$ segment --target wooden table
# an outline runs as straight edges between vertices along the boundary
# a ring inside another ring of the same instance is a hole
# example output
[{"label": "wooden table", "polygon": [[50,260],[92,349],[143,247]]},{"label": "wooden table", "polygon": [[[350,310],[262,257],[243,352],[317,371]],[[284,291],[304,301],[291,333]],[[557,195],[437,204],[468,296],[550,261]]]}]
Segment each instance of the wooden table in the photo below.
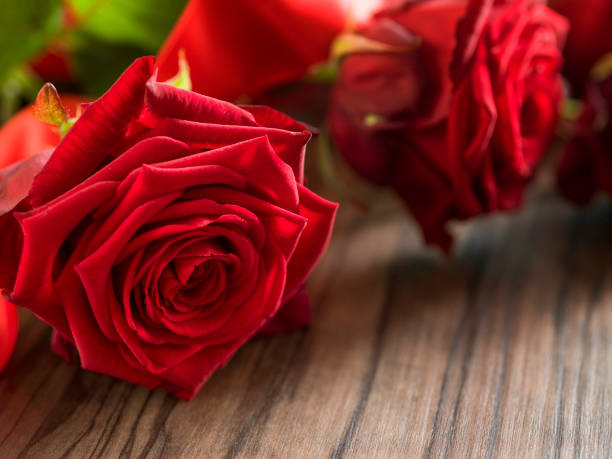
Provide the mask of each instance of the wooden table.
[{"label": "wooden table", "polygon": [[461,234],[455,255],[448,260],[422,246],[418,232],[395,200],[384,198],[366,215],[348,203],[342,207],[330,249],[310,281],[315,321],[309,330],[249,343],[225,368],[217,373],[191,403],[181,402],[162,391],[151,391],[67,365],[48,349],[50,329],[23,311],[21,336],[13,358],[0,380],[0,457],[176,457],[317,457],[466,456],[601,457],[612,455],[612,207],[605,199],[579,212],[561,201],[546,183],[531,192],[526,206],[519,214],[480,219],[458,229]]}]

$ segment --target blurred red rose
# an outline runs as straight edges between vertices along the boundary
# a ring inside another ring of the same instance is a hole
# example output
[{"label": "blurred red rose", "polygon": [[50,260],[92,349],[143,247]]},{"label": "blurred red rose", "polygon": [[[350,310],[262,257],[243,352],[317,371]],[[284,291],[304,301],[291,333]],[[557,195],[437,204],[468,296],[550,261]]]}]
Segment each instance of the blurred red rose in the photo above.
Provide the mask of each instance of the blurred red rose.
[{"label": "blurred red rose", "polygon": [[0,372],[5,367],[13,351],[17,337],[18,331],[18,318],[15,306],[0,297]]},{"label": "blurred red rose", "polygon": [[43,81],[50,81],[55,84],[62,83],[73,83],[75,73],[69,52],[65,46],[59,44],[43,51],[34,57],[30,63],[32,69]]},{"label": "blurred red rose", "polygon": [[[0,281],[13,303],[26,307],[57,330],[53,348],[67,357],[71,344],[77,348],[83,368],[121,378],[151,388],[160,387],[182,398],[190,399],[215,369],[224,364],[257,331],[276,332],[304,324],[309,312],[302,285],[326,247],[337,207],[305,188],[303,171],[305,147],[311,136],[303,125],[267,107],[251,106],[240,107],[156,81],[153,58],[138,59],[103,97],[90,104],[36,176],[27,196],[12,213],[21,230],[2,234],[22,243],[0,248],[4,262],[0,267]],[[0,170],[9,179],[22,180],[36,168],[24,166],[23,172]]]},{"label": "blurred red rose", "polygon": [[390,47],[386,52],[355,52],[342,60],[338,80],[333,92],[329,118],[331,134],[336,147],[359,173],[376,184],[393,186],[420,225],[426,241],[449,251],[452,241],[445,224],[449,219],[463,219],[487,212],[512,209],[519,205],[524,187],[549,145],[555,130],[562,89],[559,73],[562,61],[560,51],[567,26],[565,20],[538,1],[431,0],[411,2],[380,12],[361,32],[365,37]]},{"label": "blurred red rose", "polygon": [[[58,145],[60,138],[58,131],[54,126],[45,123],[35,118],[32,107],[28,105],[16,114],[0,128],[0,169],[4,167],[35,155],[46,149],[53,148]],[[89,99],[83,96],[66,94],[62,96],[62,102],[71,116],[75,116],[77,108],[80,104],[88,102]]]},{"label": "blurred red rose", "polygon": [[612,197],[612,73],[598,81],[591,81],[585,92],[584,105],[583,111],[573,126],[573,137],[567,144],[559,165],[558,174],[559,187],[563,194],[576,204],[583,205],[588,203],[598,191],[603,191]]},{"label": "blurred red rose", "polygon": [[551,0],[549,3],[551,7],[569,19],[570,27],[564,51],[565,59],[564,73],[569,79],[577,93],[581,93],[588,79],[590,70],[597,60],[605,54],[612,52],[612,34],[610,30],[612,22],[612,1],[608,0]]},{"label": "blurred red rose", "polygon": [[333,38],[350,23],[368,18],[374,9],[392,0],[244,0],[237,2],[210,0],[190,0],[162,48],[158,58],[160,79],[165,80],[176,74],[179,50],[184,49],[190,65],[194,91],[231,101],[245,95],[253,96],[278,85],[290,82],[302,76],[312,65],[326,60]]}]

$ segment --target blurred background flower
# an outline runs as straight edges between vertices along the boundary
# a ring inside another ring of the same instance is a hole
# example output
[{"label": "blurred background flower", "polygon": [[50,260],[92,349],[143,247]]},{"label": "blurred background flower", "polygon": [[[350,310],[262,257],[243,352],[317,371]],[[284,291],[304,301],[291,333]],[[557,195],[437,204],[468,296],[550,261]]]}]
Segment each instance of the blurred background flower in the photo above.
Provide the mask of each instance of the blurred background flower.
[{"label": "blurred background flower", "polygon": [[565,60],[564,73],[573,86],[573,91],[576,95],[582,93],[592,67],[603,55],[612,52],[612,33],[610,33],[610,27],[612,23],[612,1],[608,0],[550,0],[550,6],[568,19],[571,25],[564,50]]},{"label": "blurred background flower", "polygon": [[559,188],[566,197],[575,203],[581,205],[587,204],[599,190],[612,197],[612,54],[608,54],[602,58],[592,71],[589,83],[586,86],[582,110],[572,127],[571,137],[566,145],[559,165],[558,174]]},{"label": "blurred background flower", "polygon": [[431,0],[422,2],[405,2],[382,11],[358,31],[364,45],[354,49],[341,60],[338,78],[332,95],[329,119],[332,139],[346,160],[365,178],[377,184],[390,186],[397,192],[421,227],[426,241],[449,252],[452,240],[445,224],[452,219],[465,219],[483,213],[517,208],[521,202],[524,188],[550,146],[555,134],[562,95],[560,72],[562,64],[561,51],[567,28],[566,20],[536,0],[506,1],[482,1]]}]

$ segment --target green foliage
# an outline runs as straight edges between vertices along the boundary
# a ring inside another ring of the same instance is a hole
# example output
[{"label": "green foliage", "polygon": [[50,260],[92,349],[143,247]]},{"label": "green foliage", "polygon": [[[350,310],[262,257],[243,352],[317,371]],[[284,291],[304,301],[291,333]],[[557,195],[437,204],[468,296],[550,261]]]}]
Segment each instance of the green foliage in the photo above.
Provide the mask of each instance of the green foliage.
[{"label": "green foliage", "polygon": [[42,49],[45,45],[61,28],[61,0],[0,0],[0,83],[4,83],[20,64],[31,58]]},{"label": "green foliage", "polygon": [[69,2],[78,18],[78,22],[81,23],[80,31],[108,43],[116,45],[128,45],[135,48],[140,48],[151,53],[156,52],[170,31],[185,5],[185,1],[167,0],[70,0]]},{"label": "green foliage", "polygon": [[58,33],[61,27],[61,0],[0,0],[0,122],[8,118],[19,106],[23,97],[31,99],[36,95],[36,91],[32,91],[32,87],[38,83],[36,77],[30,73],[23,67],[23,63],[29,60],[40,51],[51,38]]},{"label": "green foliage", "polygon": [[72,51],[71,55],[75,68],[79,88],[82,93],[95,97],[99,96],[106,91],[133,60],[144,55],[155,54],[155,51],[146,50],[141,48],[122,44],[115,44],[107,42],[89,34],[81,33],[74,37],[71,47]]},{"label": "green foliage", "polygon": [[87,94],[96,97],[103,93],[135,58],[145,55],[156,54],[178,18],[186,2],[185,0],[70,0],[69,2],[76,16],[78,25],[69,36],[69,47],[72,51],[72,56],[81,90]]},{"label": "green foliage", "polygon": [[137,57],[156,54],[174,25],[186,3],[185,0],[0,0],[0,122],[14,112],[24,100],[32,101],[42,83],[27,67],[32,58],[54,44],[63,43],[68,50],[76,73],[74,86],[68,89],[81,92],[95,97],[101,95],[114,81],[119,74]]}]

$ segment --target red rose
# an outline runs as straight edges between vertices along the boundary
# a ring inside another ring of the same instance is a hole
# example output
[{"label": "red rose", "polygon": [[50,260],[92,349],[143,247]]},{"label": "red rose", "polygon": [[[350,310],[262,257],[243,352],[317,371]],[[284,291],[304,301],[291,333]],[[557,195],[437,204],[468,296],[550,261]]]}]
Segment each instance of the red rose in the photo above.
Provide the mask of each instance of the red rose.
[{"label": "red rose", "polygon": [[4,264],[0,274],[12,302],[29,309],[56,329],[58,335],[53,348],[65,352],[68,342],[76,346],[83,367],[153,388],[159,387],[189,400],[215,369],[226,363],[235,351],[266,324],[275,332],[282,326],[269,320],[279,313],[284,320],[303,320],[307,315],[302,288],[305,279],[324,250],[331,228],[336,207],[304,188],[303,165],[305,146],[311,136],[304,126],[266,107],[241,107],[156,82],[152,57],[137,60],[102,98],[90,105],[52,154],[14,215],[21,227],[19,253],[3,253]]},{"label": "red rose", "polygon": [[0,297],[0,372],[5,367],[14,349],[18,331],[18,318],[15,306]]},{"label": "red rose", "polygon": [[558,174],[559,187],[563,194],[575,203],[582,205],[587,204],[598,191],[603,191],[612,197],[612,122],[610,118],[612,114],[612,74],[598,81],[592,81],[588,86],[585,94],[583,111],[574,124],[573,137],[568,143],[559,165]]},{"label": "red rose", "polygon": [[296,80],[305,74],[310,67],[327,59],[332,39],[350,23],[368,18],[374,9],[393,0],[243,0],[239,2],[226,2],[214,0],[190,0],[160,51],[158,62],[161,80],[169,78],[177,73],[178,51],[184,49],[191,68],[193,87],[195,91],[228,100],[234,100],[243,95],[253,96],[273,87]]},{"label": "red rose", "polygon": [[565,60],[564,73],[578,92],[582,92],[584,86],[588,80],[590,69],[600,57],[612,51],[612,35],[609,30],[612,23],[612,2],[608,0],[550,0],[550,7],[568,18],[570,22],[570,27],[564,52]]},{"label": "red rose", "polygon": [[50,49],[46,49],[31,60],[30,65],[31,69],[44,81],[52,81],[56,83],[73,83],[75,79],[72,60],[68,50],[64,47],[58,45]]},{"label": "red rose", "polygon": [[299,77],[313,64],[326,59],[331,40],[342,27],[344,18],[338,4],[326,0],[279,0],[228,2],[212,0],[190,0],[159,54],[160,79],[168,78],[177,73],[177,52],[183,48],[191,67],[193,90],[228,100],[234,100],[242,95],[250,95]]},{"label": "red rose", "polygon": [[520,203],[524,187],[549,145],[555,130],[562,88],[558,72],[561,66],[560,48],[566,31],[566,21],[536,0],[508,1],[433,0],[407,3],[380,12],[361,33],[369,39],[384,45],[386,51],[355,52],[342,60],[338,82],[333,91],[329,119],[332,138],[337,148],[361,175],[375,183],[394,187],[423,229],[425,240],[449,251],[452,240],[445,227],[448,220],[461,219],[492,211],[513,209]]}]

